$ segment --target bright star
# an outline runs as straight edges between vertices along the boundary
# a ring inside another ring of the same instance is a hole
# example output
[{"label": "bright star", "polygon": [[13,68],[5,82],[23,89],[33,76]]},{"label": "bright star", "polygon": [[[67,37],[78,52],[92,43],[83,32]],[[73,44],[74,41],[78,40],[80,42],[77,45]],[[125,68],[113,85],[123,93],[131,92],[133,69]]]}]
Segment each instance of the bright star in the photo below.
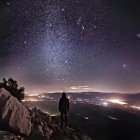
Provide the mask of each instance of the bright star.
[{"label": "bright star", "polygon": [[82,28],[84,31],[85,28],[82,24]]},{"label": "bright star", "polygon": [[49,24],[50,27],[52,27],[52,24]]},{"label": "bright star", "polygon": [[140,33],[139,34],[138,32],[137,37],[140,38]]},{"label": "bright star", "polygon": [[5,3],[8,5],[10,5],[10,2]]},{"label": "bright star", "polygon": [[123,64],[122,67],[125,68],[128,66],[125,64]]},{"label": "bright star", "polygon": [[80,16],[77,21],[77,25],[80,25],[82,20],[82,18]]}]

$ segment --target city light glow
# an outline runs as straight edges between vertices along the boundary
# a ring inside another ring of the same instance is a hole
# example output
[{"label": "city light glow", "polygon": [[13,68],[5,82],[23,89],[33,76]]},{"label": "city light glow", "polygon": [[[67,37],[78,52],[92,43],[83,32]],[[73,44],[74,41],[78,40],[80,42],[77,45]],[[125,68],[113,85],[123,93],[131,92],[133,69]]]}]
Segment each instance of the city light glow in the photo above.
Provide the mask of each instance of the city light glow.
[{"label": "city light glow", "polygon": [[117,118],[110,116],[108,116],[108,118],[114,120],[119,120]]},{"label": "city light glow", "polygon": [[32,97],[33,96],[38,96],[40,94],[29,94],[28,96]]},{"label": "city light glow", "polygon": [[131,107],[131,108],[138,109],[140,110],[140,106],[134,106],[136,105],[132,106]]},{"label": "city light glow", "polygon": [[[95,98],[97,100],[92,99],[94,98],[89,99],[87,99],[79,98],[79,97],[75,99],[75,98],[73,99],[71,95],[66,96],[68,97],[68,100],[69,98],[72,103],[73,101],[73,104],[81,103],[84,104],[94,104],[101,105],[105,107],[111,106],[111,104],[122,105],[128,105],[124,107],[126,107],[134,109],[140,110],[140,106],[132,105],[134,106],[129,105],[126,101],[125,103],[125,100],[116,98],[109,99],[105,99],[98,97]],[[45,96],[47,95],[42,95],[34,96],[34,94],[33,94],[31,95],[30,95],[23,100],[21,101],[26,102],[39,102],[48,100],[53,101],[59,101],[53,97]],[[51,116],[55,116],[53,113]],[[86,117],[85,119],[87,119]]]},{"label": "city light glow", "polygon": [[101,103],[105,106],[108,106],[108,103],[106,102]]},{"label": "city light glow", "polygon": [[127,103],[121,100],[117,99],[111,99],[107,101],[109,101],[109,102],[118,104],[123,105],[127,104]]},{"label": "city light glow", "polygon": [[60,114],[51,114],[52,117],[58,116]]},{"label": "city light glow", "polygon": [[41,100],[35,99],[29,98],[31,99],[22,100],[23,102],[28,101],[34,102],[39,101],[43,101]]},{"label": "city light glow", "polygon": [[85,116],[85,120],[88,120],[90,118],[86,117]]}]

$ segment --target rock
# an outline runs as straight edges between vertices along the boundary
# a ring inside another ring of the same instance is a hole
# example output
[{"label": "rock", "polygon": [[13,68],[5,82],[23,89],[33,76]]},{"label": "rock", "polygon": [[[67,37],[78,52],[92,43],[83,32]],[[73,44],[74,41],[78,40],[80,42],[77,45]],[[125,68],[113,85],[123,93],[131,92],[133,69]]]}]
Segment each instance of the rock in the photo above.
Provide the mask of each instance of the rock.
[{"label": "rock", "polygon": [[35,113],[33,112],[32,111],[30,115],[31,117],[31,118],[35,117]]},{"label": "rock", "polygon": [[35,117],[33,118],[32,119],[32,123],[34,124],[41,125],[41,122],[39,118]]},{"label": "rock", "polygon": [[43,132],[42,127],[41,125],[37,125],[34,129],[34,133],[40,134],[40,135],[44,136]]},{"label": "rock", "polygon": [[0,131],[0,140],[24,140],[24,137],[20,136],[21,135],[16,135],[7,131]]},{"label": "rock", "polygon": [[45,122],[50,122],[51,120],[51,116],[49,114],[42,112],[41,111],[41,110],[36,108],[35,106],[34,109],[33,107],[31,111],[30,109],[31,118],[32,117],[34,121],[36,117],[38,119],[40,120],[43,120]]},{"label": "rock", "polygon": [[53,130],[46,126],[43,128],[44,136],[47,137],[49,139],[52,135],[53,134]]},{"label": "rock", "polygon": [[7,125],[7,129],[9,129],[13,131],[14,132],[22,134],[28,136],[31,132],[31,121],[30,114],[27,108],[20,102],[7,91],[6,90],[2,88],[0,91],[0,109],[1,107],[0,114],[0,125],[6,124]]},{"label": "rock", "polygon": [[25,140],[49,140],[45,138],[47,137],[41,136],[41,135],[36,133],[32,133],[32,134],[25,138]]},{"label": "rock", "polygon": [[36,108],[34,108],[30,111],[34,113],[30,113],[32,114],[35,113],[34,117],[32,117],[32,122],[31,120],[32,124],[32,131],[33,137],[35,134],[46,137],[48,139],[52,136],[53,132],[53,131],[48,125],[48,123],[52,123],[49,121],[51,121],[50,117],[51,119],[50,115],[49,115],[45,113],[41,112],[41,110]]}]

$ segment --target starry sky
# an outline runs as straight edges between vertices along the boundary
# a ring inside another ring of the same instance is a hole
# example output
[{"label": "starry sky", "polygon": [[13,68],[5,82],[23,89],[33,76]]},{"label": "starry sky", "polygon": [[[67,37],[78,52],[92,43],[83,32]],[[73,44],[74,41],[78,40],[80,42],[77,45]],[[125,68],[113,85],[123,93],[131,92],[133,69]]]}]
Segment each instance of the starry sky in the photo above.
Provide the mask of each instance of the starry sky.
[{"label": "starry sky", "polygon": [[140,91],[140,10],[139,6],[140,4],[139,0],[61,0],[1,0],[0,3],[0,81],[4,77],[8,78],[11,77],[18,81],[19,85],[25,87],[27,94],[33,93],[50,92],[63,91],[82,92],[87,91],[132,93]]}]

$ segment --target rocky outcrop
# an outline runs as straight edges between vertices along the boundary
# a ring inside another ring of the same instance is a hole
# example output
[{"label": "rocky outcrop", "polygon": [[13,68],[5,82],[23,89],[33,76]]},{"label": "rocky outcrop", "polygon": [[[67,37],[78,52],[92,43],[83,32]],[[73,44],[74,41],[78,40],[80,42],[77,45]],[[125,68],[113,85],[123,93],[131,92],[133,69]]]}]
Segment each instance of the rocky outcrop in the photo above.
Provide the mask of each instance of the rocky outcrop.
[{"label": "rocky outcrop", "polygon": [[24,104],[20,102],[6,91],[7,90],[2,89],[0,92],[0,109],[1,107],[0,114],[0,126],[7,126],[2,130],[4,131],[0,131],[0,140],[91,140],[89,137],[82,134],[73,129],[68,127],[68,128],[61,129],[59,122],[60,118],[59,116],[51,117],[50,115],[43,112],[40,109],[36,108],[30,109],[30,110],[24,106]]},{"label": "rocky outcrop", "polygon": [[52,117],[47,114],[40,111],[42,110],[35,108],[33,108],[30,112],[32,116],[31,121],[32,119],[32,130],[30,135],[26,137],[24,137],[19,134],[16,134],[18,135],[8,132],[4,131],[0,131],[0,138],[2,138],[2,140],[91,140],[90,137],[87,136],[78,132],[74,129],[68,127],[68,128],[61,129],[60,124],[57,123],[58,117],[60,120],[59,116],[53,117],[53,121],[51,118]]},{"label": "rocky outcrop", "polygon": [[32,135],[36,134],[46,137],[48,139],[52,136],[53,132],[52,128],[50,127],[48,126],[50,126],[52,122],[51,121],[51,116],[48,114],[41,112],[41,110],[36,108],[32,108],[34,109],[30,110],[31,117],[32,127],[32,132],[31,130]]},{"label": "rocky outcrop", "polygon": [[16,133],[22,134],[28,136],[31,132],[31,119],[30,114],[27,108],[20,102],[15,98],[7,91],[4,89],[0,89],[0,127],[4,129],[6,129],[12,131]]},{"label": "rocky outcrop", "polygon": [[0,131],[0,140],[25,140],[25,137],[24,137],[20,135],[16,135],[13,133],[8,132],[10,131]]},{"label": "rocky outcrop", "polygon": [[30,110],[31,114],[34,114],[31,119],[32,121],[32,132],[30,138],[31,139],[35,139],[34,137],[37,135],[42,137],[42,136],[47,140],[91,140],[90,137],[86,136],[85,135],[80,133],[73,129],[68,127],[66,128],[61,129],[60,124],[58,120],[60,120],[60,116],[54,116],[52,117],[45,113],[41,112],[41,110],[36,108],[32,108],[34,109]]}]

